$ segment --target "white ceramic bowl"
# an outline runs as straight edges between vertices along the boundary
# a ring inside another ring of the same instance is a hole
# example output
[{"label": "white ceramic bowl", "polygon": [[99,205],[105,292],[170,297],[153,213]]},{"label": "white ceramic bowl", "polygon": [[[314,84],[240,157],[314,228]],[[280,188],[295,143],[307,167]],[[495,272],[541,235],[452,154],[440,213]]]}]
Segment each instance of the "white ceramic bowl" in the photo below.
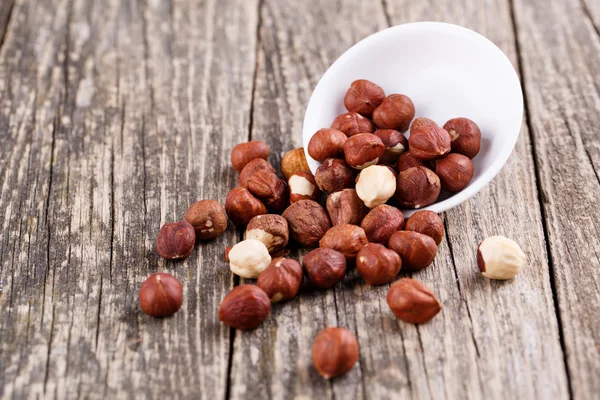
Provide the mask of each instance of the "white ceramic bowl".
[{"label": "white ceramic bowl", "polygon": [[[310,138],[318,129],[329,127],[336,116],[346,111],[343,102],[344,95],[352,82],[357,79],[368,79],[382,87],[387,94],[400,93],[409,96],[415,104],[416,117],[429,117],[441,126],[448,120],[455,117],[466,117],[475,121],[482,131],[481,152],[473,159],[475,171],[473,179],[465,189],[453,195],[442,195],[435,204],[424,208],[439,213],[460,204],[473,196],[494,178],[503,166],[512,152],[520,131],[523,115],[523,99],[519,79],[511,63],[499,48],[483,36],[466,28],[451,24],[435,22],[418,22],[388,28],[364,39],[345,52],[326,72],[317,85],[309,101],[303,125],[303,145],[306,150]],[[314,173],[320,164],[306,154],[311,169]],[[417,210],[403,210],[408,216]]]}]

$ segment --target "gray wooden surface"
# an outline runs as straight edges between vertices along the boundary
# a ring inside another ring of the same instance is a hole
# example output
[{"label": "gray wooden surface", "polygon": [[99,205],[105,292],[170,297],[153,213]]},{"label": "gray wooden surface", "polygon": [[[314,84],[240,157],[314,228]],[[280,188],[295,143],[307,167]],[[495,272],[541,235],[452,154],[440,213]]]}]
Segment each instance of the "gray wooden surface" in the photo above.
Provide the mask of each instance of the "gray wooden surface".
[{"label": "gray wooden surface", "polygon": [[[1,0],[0,15],[0,398],[118,398],[477,399],[595,399],[600,390],[600,4],[593,0],[385,0],[379,1],[187,0]],[[164,262],[154,252],[154,238],[162,223],[180,218],[190,203],[202,197],[223,201],[238,177],[228,161],[232,146],[249,138],[265,140],[273,149],[271,161],[278,164],[284,152],[301,144],[302,120],[307,101],[320,76],[339,55],[357,41],[387,26],[422,20],[448,21],[479,31],[501,47],[522,77],[527,115],[515,151],[497,178],[473,199],[443,215],[447,233],[433,266],[412,275],[430,285],[442,301],[443,311],[430,323],[417,327],[396,321],[384,302],[387,287],[369,288],[353,272],[334,291],[305,291],[295,300],[275,307],[266,324],[251,332],[234,332],[218,322],[217,307],[226,292],[237,284],[223,259],[223,249],[239,240],[240,232],[231,227],[221,238],[203,245],[184,262]],[[344,377],[326,382],[312,369],[310,349],[315,334],[326,325],[342,325],[356,333],[361,346],[359,363]],[[521,244],[531,264],[514,282],[492,282],[481,277],[476,270],[476,243],[492,234],[505,234]],[[174,317],[160,321],[141,314],[137,301],[138,286],[153,271],[173,272],[184,284],[184,305]]]}]

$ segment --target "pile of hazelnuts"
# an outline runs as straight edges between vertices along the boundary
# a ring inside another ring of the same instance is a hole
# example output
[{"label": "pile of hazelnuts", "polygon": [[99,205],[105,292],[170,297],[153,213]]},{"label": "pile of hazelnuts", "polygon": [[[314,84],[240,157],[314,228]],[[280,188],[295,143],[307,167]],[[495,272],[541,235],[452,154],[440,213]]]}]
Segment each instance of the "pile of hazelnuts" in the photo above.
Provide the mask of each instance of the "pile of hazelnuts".
[{"label": "pile of hazelnuts", "polygon": [[[405,221],[400,208],[420,208],[435,203],[442,189],[451,192],[462,190],[473,177],[472,158],[479,153],[481,134],[475,122],[465,118],[454,118],[441,127],[427,117],[414,119],[415,109],[411,99],[401,94],[386,95],[380,87],[366,80],[354,81],[343,100],[348,112],[337,116],[330,127],[317,131],[308,144],[307,153],[322,164],[312,176],[302,147],[284,154],[281,165],[282,180],[268,160],[271,148],[263,142],[253,141],[236,145],[231,154],[232,165],[239,173],[238,186],[229,192],[224,206],[213,200],[201,200],[190,206],[181,222],[163,225],[155,243],[159,255],[167,259],[185,258],[193,252],[195,241],[212,240],[226,231],[228,220],[245,229],[244,240],[225,250],[225,257],[233,273],[245,279],[257,279],[256,284],[241,284],[226,295],[219,308],[219,319],[233,329],[253,330],[269,317],[272,303],[287,301],[297,296],[303,283],[318,289],[329,289],[342,281],[348,270],[354,267],[368,285],[380,285],[392,283],[385,299],[396,318],[408,323],[421,324],[431,320],[442,308],[431,288],[409,277],[396,280],[400,270],[415,271],[424,269],[432,263],[444,235],[444,226],[440,217],[432,211],[418,211]],[[313,363],[318,372],[326,378],[342,375],[352,368],[359,356],[358,342],[352,333],[342,327],[328,327],[316,336],[313,346]],[[526,262],[525,256],[516,243],[500,235],[483,240],[478,250],[478,265],[485,276],[500,279],[511,279]],[[170,316],[182,305],[182,288],[180,282],[170,274],[156,273],[141,286],[139,296],[141,308],[151,316]],[[312,249],[299,262],[287,257],[291,244]],[[408,141],[402,133],[410,129]]]}]

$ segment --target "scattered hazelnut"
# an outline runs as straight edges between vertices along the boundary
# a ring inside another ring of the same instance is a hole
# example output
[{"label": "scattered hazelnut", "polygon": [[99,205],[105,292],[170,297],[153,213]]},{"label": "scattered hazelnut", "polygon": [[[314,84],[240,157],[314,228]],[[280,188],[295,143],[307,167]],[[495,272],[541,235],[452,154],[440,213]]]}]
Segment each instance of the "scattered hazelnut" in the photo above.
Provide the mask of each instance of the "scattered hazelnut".
[{"label": "scattered hazelnut", "polygon": [[270,153],[270,148],[266,143],[259,141],[250,141],[250,142],[238,144],[233,149],[231,155],[231,161],[234,168],[239,172],[253,159],[259,158],[267,160]]},{"label": "scattered hazelnut", "polygon": [[344,145],[347,139],[346,134],[336,129],[331,129],[325,128],[317,131],[310,139],[307,149],[310,156],[317,161],[322,162],[328,158],[332,158],[341,157],[343,154]]},{"label": "scattered hazelnut", "polygon": [[404,269],[412,271],[423,269],[431,264],[435,257],[437,250],[437,246],[434,240],[429,236],[419,233],[411,231],[398,231],[391,236],[388,247],[398,253],[402,260],[402,265]]},{"label": "scattered hazelnut", "polygon": [[320,190],[327,192],[334,192],[339,191],[345,188],[350,188],[354,187],[356,174],[354,169],[349,166],[344,160],[331,158],[326,160],[325,160],[317,170],[315,176],[315,180]]},{"label": "scattered hazelnut", "polygon": [[319,201],[322,194],[316,183],[314,176],[308,172],[301,171],[293,174],[288,181],[290,203],[294,203],[300,200],[310,200]]},{"label": "scattered hazelnut", "polygon": [[238,186],[248,189],[248,182],[251,176],[259,170],[266,170],[271,172],[275,175],[275,170],[271,164],[267,161],[263,159],[254,159],[247,164],[242,170],[239,177],[238,182]]},{"label": "scattered hazelnut", "polygon": [[368,243],[364,230],[359,226],[347,224],[336,225],[329,229],[322,238],[319,243],[321,248],[330,248],[341,252],[349,260],[353,260],[361,248]]},{"label": "scattered hazelnut", "polygon": [[292,259],[280,258],[271,261],[268,267],[259,275],[257,283],[258,287],[264,291],[270,299],[271,302],[287,301],[295,297],[299,291],[303,278],[303,272],[302,268],[298,262]]},{"label": "scattered hazelnut", "polygon": [[441,305],[433,292],[425,284],[410,278],[402,278],[392,284],[386,298],[388,305],[397,318],[405,322],[413,324],[421,324],[430,321],[441,309]]},{"label": "scattered hazelnut", "polygon": [[374,128],[370,120],[355,112],[349,112],[337,116],[334,120],[330,128],[339,130],[345,133],[349,137],[361,133],[369,133],[373,132]]},{"label": "scattered hazelnut", "polygon": [[352,83],[344,98],[344,104],[348,111],[356,112],[366,117],[371,117],[374,110],[385,100],[385,94],[382,88],[367,80],[361,79],[353,82]]},{"label": "scattered hazelnut", "polygon": [[492,279],[506,280],[514,278],[527,263],[527,259],[525,254],[516,242],[503,236],[493,236],[487,238],[480,243],[477,254],[477,260],[478,266],[483,276]]},{"label": "scattered hazelnut", "polygon": [[273,214],[257,215],[250,221],[246,229],[244,239],[255,239],[261,241],[267,248],[270,254],[277,253],[284,249],[288,243],[289,235],[288,224],[286,219],[279,215]]},{"label": "scattered hazelnut", "polygon": [[481,132],[476,123],[469,119],[465,118],[454,118],[445,123],[443,128],[449,132],[451,139],[451,148],[452,152],[462,154],[470,158],[476,157],[480,149],[481,136]]},{"label": "scattered hazelnut", "polygon": [[445,130],[436,126],[423,125],[413,130],[408,140],[411,154],[415,157],[422,160],[430,160],[442,157],[450,152],[450,134]]},{"label": "scattered hazelnut", "polygon": [[202,240],[213,239],[224,233],[227,227],[227,216],[225,210],[221,204],[214,200],[200,200],[189,207],[185,214],[184,219],[194,227],[196,234],[196,238]]},{"label": "scattered hazelnut", "polygon": [[437,199],[441,190],[439,177],[434,172],[424,167],[414,167],[400,172],[397,179],[395,196],[397,201],[403,206],[417,209],[434,203]]},{"label": "scattered hazelnut", "polygon": [[398,158],[397,164],[397,168],[398,172],[400,172],[413,167],[418,167],[420,166],[425,167],[429,166],[423,161],[414,157],[409,151],[401,154]]},{"label": "scattered hazelnut", "polygon": [[358,177],[356,184],[356,191],[359,197],[367,207],[372,208],[385,203],[393,196],[396,190],[396,177],[393,171],[386,166],[378,165],[373,165],[362,170]]},{"label": "scattered hazelnut", "polygon": [[241,187],[238,187],[231,190],[226,199],[225,207],[227,214],[234,224],[242,226],[247,225],[250,220],[257,215],[267,214],[266,206],[246,189]]},{"label": "scattered hazelnut", "polygon": [[385,151],[383,155],[380,159],[380,162],[391,165],[395,164],[400,154],[404,153],[408,148],[408,141],[402,133],[396,130],[390,129],[379,129],[373,133],[381,139],[385,147]]},{"label": "scattered hazelnut", "polygon": [[415,114],[415,108],[413,103],[409,97],[401,94],[391,94],[373,112],[373,121],[378,128],[383,129],[394,129],[404,133],[407,130]]},{"label": "scattered hazelnut", "polygon": [[160,230],[156,240],[156,248],[159,255],[166,259],[178,259],[187,258],[193,251],[196,238],[195,232],[193,226],[185,220],[174,223],[165,223]]},{"label": "scattered hazelnut", "polygon": [[238,243],[232,247],[228,254],[230,262],[230,270],[237,275],[244,278],[252,279],[256,279],[263,270],[268,266],[271,261],[271,257],[266,246],[261,241],[254,239],[247,239]]},{"label": "scattered hazelnut", "polygon": [[391,236],[403,227],[404,221],[404,217],[401,211],[390,205],[383,204],[377,206],[371,210],[363,220],[361,226],[364,230],[369,242],[381,243],[387,245]]},{"label": "scattered hazelnut", "polygon": [[358,169],[363,169],[369,166],[376,164],[385,151],[385,146],[379,137],[370,133],[360,133],[347,139],[343,147],[346,162],[352,167]]},{"label": "scattered hazelnut", "polygon": [[139,292],[139,302],[142,309],[146,314],[155,317],[167,317],[176,313],[180,308],[182,304],[182,297],[183,291],[181,283],[177,279],[171,275],[166,273],[153,273],[141,286]]},{"label": "scattered hazelnut", "polygon": [[410,127],[410,133],[412,134],[413,130],[421,126],[439,126],[434,121],[428,118],[423,117],[419,117],[414,119]]},{"label": "scattered hazelnut", "polygon": [[359,347],[356,338],[351,332],[344,328],[338,327],[328,327],[320,332],[315,338],[312,349],[313,364],[320,375],[327,379],[343,375],[350,371],[359,358]]},{"label": "scattered hazelnut", "polygon": [[428,236],[434,239],[436,246],[440,244],[444,235],[444,227],[443,222],[439,215],[432,211],[428,210],[423,210],[415,213],[406,221],[405,230],[417,232]]},{"label": "scattered hazelnut", "polygon": [[467,186],[473,177],[474,171],[474,167],[470,158],[461,154],[456,153],[452,153],[441,159],[436,162],[436,173],[440,179],[441,187],[446,190],[452,192],[458,192]]},{"label": "scattered hazelnut", "polygon": [[330,288],[334,286],[343,279],[346,271],[346,259],[344,255],[338,251],[327,248],[317,248],[305,255],[302,261],[302,264],[309,280],[315,287],[322,289]]},{"label": "scattered hazelnut", "polygon": [[224,251],[224,261],[228,262],[230,261],[229,257],[229,253],[232,248],[232,246],[227,246]]},{"label": "scattered hazelnut", "polygon": [[244,330],[250,330],[257,327],[268,318],[271,309],[271,305],[267,294],[261,289],[255,285],[245,284],[236,287],[225,296],[219,308],[219,319],[227,325],[235,329]]},{"label": "scattered hazelnut", "polygon": [[399,255],[394,251],[386,248],[384,245],[376,243],[368,243],[358,252],[357,257],[356,265],[358,272],[368,285],[379,285],[391,282],[398,274],[402,265]]},{"label": "scattered hazelnut", "polygon": [[362,200],[359,198],[355,189],[344,189],[341,191],[332,193],[328,197],[326,203],[326,207],[333,225],[350,224],[359,225],[366,214],[367,210]]},{"label": "scattered hazelnut", "polygon": [[292,175],[298,172],[311,172],[307,162],[303,148],[297,148],[287,152],[283,157],[281,163],[281,170],[284,177],[289,180]]},{"label": "scattered hazelnut", "polygon": [[282,215],[288,223],[291,238],[303,246],[308,247],[314,247],[318,246],[319,241],[331,225],[326,210],[318,203],[311,200],[301,200],[292,204],[286,209]]},{"label": "scattered hazelnut", "polygon": [[247,189],[256,197],[263,202],[268,209],[273,211],[280,212],[287,207],[288,199],[288,193],[287,184],[274,173],[266,169],[259,169],[249,176],[247,182]]}]

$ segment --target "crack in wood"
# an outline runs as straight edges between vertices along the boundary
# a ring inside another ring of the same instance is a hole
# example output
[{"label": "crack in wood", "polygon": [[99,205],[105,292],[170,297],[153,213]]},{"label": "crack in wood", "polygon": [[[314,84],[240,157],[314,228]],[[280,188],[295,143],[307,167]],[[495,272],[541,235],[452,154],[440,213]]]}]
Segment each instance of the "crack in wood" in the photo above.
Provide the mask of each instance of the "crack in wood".
[{"label": "crack in wood", "polygon": [[12,14],[14,8],[15,0],[7,0],[4,4],[0,6],[0,54],[1,54],[7,33],[9,30],[9,26],[11,22]]}]

